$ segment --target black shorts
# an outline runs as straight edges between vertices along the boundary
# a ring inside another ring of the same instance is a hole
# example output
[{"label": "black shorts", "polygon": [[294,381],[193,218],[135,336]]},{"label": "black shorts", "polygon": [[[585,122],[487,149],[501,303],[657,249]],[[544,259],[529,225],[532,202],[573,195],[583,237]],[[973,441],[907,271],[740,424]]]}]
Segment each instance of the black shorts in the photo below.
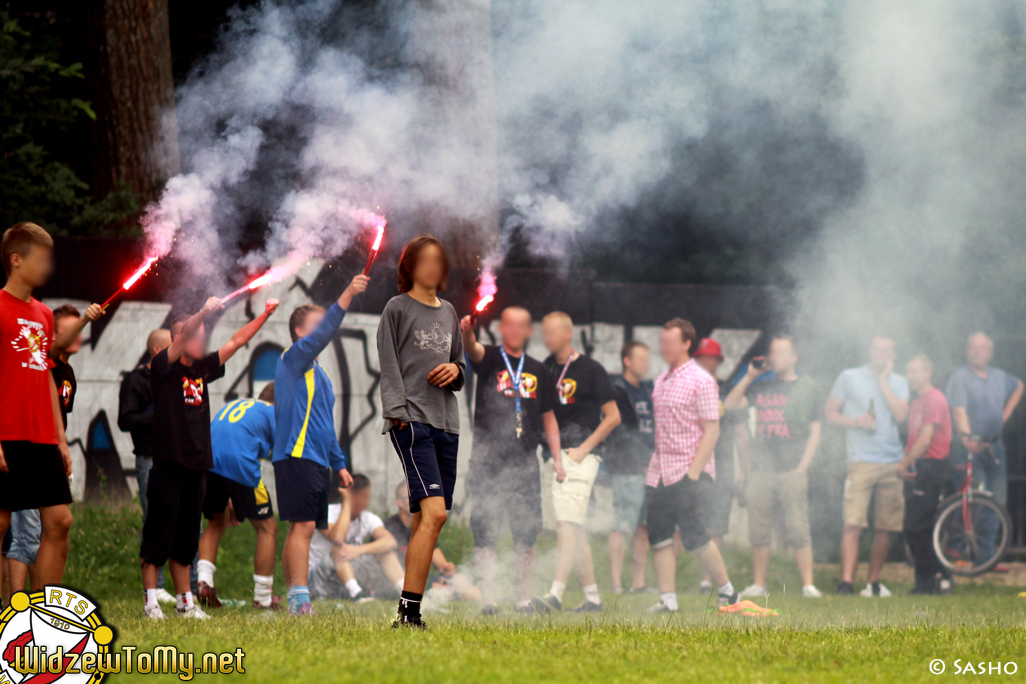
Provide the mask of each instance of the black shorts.
[{"label": "black shorts", "polygon": [[699,480],[695,481],[686,476],[679,481],[668,486],[661,483],[655,487],[646,487],[648,537],[652,547],[656,548],[671,543],[675,530],[679,529],[684,548],[689,552],[698,551],[710,543],[705,522],[708,506],[708,499],[713,483],[712,478],[706,473],[702,473]]},{"label": "black shorts", "polygon": [[210,471],[207,480],[207,486],[203,506],[203,515],[208,520],[225,511],[230,499],[236,519],[241,522],[247,519],[256,520],[264,520],[273,516],[273,510],[268,492],[262,480],[256,488],[240,483]]},{"label": "black shorts", "polygon": [[411,422],[404,428],[394,427],[389,433],[393,445],[402,462],[408,485],[411,513],[420,512],[420,501],[426,497],[444,496],[446,511],[451,509],[457,473],[457,459],[459,436],[418,422]]},{"label": "black shorts", "polygon": [[511,467],[496,466],[486,463],[471,463],[467,484],[472,503],[470,523],[476,547],[496,548],[504,519],[508,520],[514,543],[533,547],[542,529],[542,510],[540,473],[536,456],[532,453],[529,459],[512,459]]},{"label": "black shorts", "polygon": [[161,567],[170,559],[184,565],[190,565],[196,556],[199,540],[202,510],[207,480],[207,471],[190,469],[176,463],[155,462],[150,472],[147,490],[148,514],[144,523],[141,546],[142,561]]},{"label": "black shorts", "polygon": [[331,468],[308,459],[290,457],[274,461],[275,483],[280,520],[294,522],[316,522],[316,529],[328,529],[328,503],[331,479]]},{"label": "black shorts", "polygon": [[72,497],[63,459],[56,445],[38,444],[26,441],[5,441],[0,443],[8,466],[8,472],[0,474],[0,510],[16,511],[71,504]]}]

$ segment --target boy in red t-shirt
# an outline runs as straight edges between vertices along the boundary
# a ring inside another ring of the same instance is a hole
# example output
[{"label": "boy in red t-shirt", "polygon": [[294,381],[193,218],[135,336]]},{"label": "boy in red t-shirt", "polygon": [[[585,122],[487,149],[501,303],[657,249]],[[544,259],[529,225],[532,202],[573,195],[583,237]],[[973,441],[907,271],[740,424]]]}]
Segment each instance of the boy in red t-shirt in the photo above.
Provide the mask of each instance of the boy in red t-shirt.
[{"label": "boy in red t-shirt", "polygon": [[917,594],[950,593],[951,580],[936,557],[932,543],[932,531],[938,502],[949,492],[951,480],[951,468],[948,458],[952,432],[949,406],[943,393],[932,385],[933,364],[928,356],[921,354],[910,360],[907,366],[907,382],[917,398],[910,405],[907,446],[897,474],[905,480],[904,536],[913,559],[915,568],[915,586],[910,593]]},{"label": "boy in red t-shirt", "polygon": [[8,229],[0,241],[0,253],[8,280],[0,294],[0,395],[0,534],[6,533],[12,511],[39,508],[43,531],[37,561],[37,583],[41,586],[62,582],[68,551],[68,537],[72,521],[69,505],[72,499],[69,483],[72,467],[59,404],[59,396],[50,371],[53,365],[49,352],[53,335],[53,317],[50,309],[32,297],[32,291],[46,282],[52,271],[52,238],[38,225],[22,222]]}]

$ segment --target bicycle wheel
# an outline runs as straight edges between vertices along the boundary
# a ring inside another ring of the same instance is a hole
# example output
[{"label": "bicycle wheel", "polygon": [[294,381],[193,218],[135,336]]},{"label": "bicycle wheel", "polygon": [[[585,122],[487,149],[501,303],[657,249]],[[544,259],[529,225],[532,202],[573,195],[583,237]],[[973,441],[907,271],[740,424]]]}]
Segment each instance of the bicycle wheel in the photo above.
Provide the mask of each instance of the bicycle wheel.
[{"label": "bicycle wheel", "polygon": [[950,573],[961,576],[977,576],[990,570],[1002,558],[1010,540],[1011,522],[1008,512],[987,493],[973,492],[971,499],[960,494],[952,495],[940,503],[933,533],[933,545],[937,557]]}]

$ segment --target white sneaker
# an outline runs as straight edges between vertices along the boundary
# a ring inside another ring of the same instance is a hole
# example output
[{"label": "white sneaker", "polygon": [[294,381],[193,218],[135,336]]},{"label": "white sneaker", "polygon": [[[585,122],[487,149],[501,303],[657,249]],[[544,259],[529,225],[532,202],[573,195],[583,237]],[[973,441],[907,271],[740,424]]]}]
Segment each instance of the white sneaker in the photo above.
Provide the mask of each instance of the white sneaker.
[{"label": "white sneaker", "polygon": [[646,613],[651,614],[657,614],[678,613],[680,608],[675,609],[670,607],[664,602],[661,600],[646,610]]},{"label": "white sneaker", "polygon": [[157,597],[157,601],[162,604],[172,604],[176,603],[176,598],[170,593],[163,588],[157,588],[156,591]]},{"label": "white sneaker", "polygon": [[739,593],[742,598],[764,597],[768,596],[767,588],[754,584],[752,584]]},{"label": "white sneaker", "polygon": [[880,582],[868,583],[865,588],[860,593],[861,597],[871,598],[875,597],[884,598],[891,597],[891,592]]},{"label": "white sneaker", "polygon": [[193,605],[183,610],[176,608],[177,615],[183,619],[199,619],[203,620],[210,619],[211,616],[206,613],[198,606]]},{"label": "white sneaker", "polygon": [[803,587],[802,592],[803,596],[807,598],[821,598],[822,596],[821,592],[813,585],[810,585]]},{"label": "white sneaker", "polygon": [[159,605],[146,603],[148,604],[144,604],[144,617],[150,619],[165,619],[165,616]]}]

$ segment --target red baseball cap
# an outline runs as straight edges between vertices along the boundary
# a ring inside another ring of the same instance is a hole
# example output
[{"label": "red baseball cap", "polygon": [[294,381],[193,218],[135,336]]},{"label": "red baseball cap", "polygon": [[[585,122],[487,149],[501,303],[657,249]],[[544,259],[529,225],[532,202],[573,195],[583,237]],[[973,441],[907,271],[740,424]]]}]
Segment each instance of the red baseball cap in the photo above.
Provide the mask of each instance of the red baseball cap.
[{"label": "red baseball cap", "polygon": [[721,361],[724,359],[721,346],[714,338],[703,338],[699,343],[697,348],[693,355],[694,357],[707,356],[713,356],[718,357]]}]

